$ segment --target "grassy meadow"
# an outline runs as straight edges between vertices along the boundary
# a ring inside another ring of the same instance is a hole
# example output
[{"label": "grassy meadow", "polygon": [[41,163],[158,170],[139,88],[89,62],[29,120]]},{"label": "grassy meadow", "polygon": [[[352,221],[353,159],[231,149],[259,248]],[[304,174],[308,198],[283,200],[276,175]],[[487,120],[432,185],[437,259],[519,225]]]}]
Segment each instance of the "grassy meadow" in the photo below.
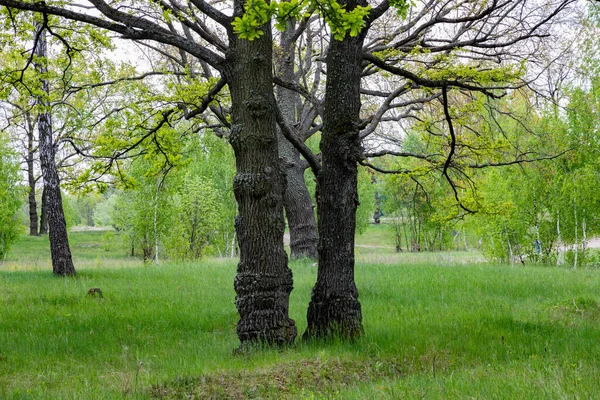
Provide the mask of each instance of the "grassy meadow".
[{"label": "grassy meadow", "polygon": [[[354,343],[302,343],[283,350],[259,349],[241,354],[233,353],[237,345],[233,283],[236,259],[208,259],[193,263],[142,264],[140,260],[128,257],[118,238],[105,232],[73,232],[70,236],[78,277],[63,279],[51,275],[47,238],[23,237],[0,267],[0,399],[287,399],[463,399],[529,399],[598,398],[600,387],[600,270],[484,264],[480,254],[463,252],[419,254],[396,253],[388,226],[375,226],[357,240],[356,278],[363,310],[365,336]],[[306,326],[305,315],[317,269],[311,262],[291,262],[296,285],[291,297],[290,312],[301,334]],[[104,299],[85,295],[90,287],[102,287]]]}]

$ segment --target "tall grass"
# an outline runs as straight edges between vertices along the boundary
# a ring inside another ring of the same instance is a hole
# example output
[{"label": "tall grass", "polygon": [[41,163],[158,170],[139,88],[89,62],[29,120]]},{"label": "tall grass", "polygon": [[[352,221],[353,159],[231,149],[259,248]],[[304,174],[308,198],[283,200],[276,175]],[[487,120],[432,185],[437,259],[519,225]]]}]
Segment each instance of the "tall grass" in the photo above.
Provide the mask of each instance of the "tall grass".
[{"label": "tall grass", "polygon": [[[49,270],[0,270],[0,398],[96,399],[131,398],[383,398],[595,398],[600,391],[600,326],[600,271],[484,265],[357,263],[356,276],[364,315],[365,337],[354,343],[298,343],[294,348],[279,350],[258,350],[239,355],[232,352],[237,346],[233,282],[236,261],[215,259],[194,263],[119,267],[116,263],[107,268],[95,265],[79,268],[78,278],[54,278]],[[300,332],[304,331],[306,310],[317,269],[308,262],[291,263],[296,285],[291,297],[290,316],[296,320]],[[105,298],[101,299],[86,294],[90,287],[101,287]]]}]

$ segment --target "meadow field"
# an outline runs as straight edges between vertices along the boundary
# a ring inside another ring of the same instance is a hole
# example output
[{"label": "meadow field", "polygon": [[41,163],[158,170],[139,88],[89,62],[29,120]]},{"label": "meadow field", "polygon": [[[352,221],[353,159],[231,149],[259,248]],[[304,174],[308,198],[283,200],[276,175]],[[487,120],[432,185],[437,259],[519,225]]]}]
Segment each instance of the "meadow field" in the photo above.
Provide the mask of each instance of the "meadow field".
[{"label": "meadow field", "polygon": [[[305,343],[298,339],[294,347],[279,350],[257,349],[238,354],[233,282],[237,260],[213,258],[191,263],[144,264],[138,259],[128,257],[116,234],[108,232],[74,232],[70,234],[77,278],[56,278],[51,273],[47,238],[22,237],[0,268],[0,399],[293,399],[590,399],[600,397],[600,269],[492,265],[476,252],[396,254],[386,226],[375,226],[357,240],[356,278],[362,305],[365,336],[354,343],[328,342]],[[289,313],[302,333],[306,325],[306,311],[317,270],[311,261],[290,262],[295,277]],[[102,288],[103,298],[86,295],[90,287]]]}]

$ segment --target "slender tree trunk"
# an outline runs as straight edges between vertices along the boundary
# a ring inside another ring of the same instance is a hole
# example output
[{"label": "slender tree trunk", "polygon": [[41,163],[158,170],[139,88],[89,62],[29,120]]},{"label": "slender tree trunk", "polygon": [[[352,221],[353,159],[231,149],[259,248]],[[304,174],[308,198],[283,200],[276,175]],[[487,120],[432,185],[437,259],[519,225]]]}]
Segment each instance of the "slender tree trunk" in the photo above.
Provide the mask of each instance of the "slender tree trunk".
[{"label": "slender tree trunk", "polygon": [[[318,242],[317,226],[313,208],[313,203],[304,179],[305,167],[302,163],[298,150],[279,132],[278,137],[279,155],[283,162],[287,184],[284,199],[284,206],[289,228],[291,257],[296,258],[306,257],[316,259]],[[286,31],[282,33],[281,44],[282,54],[279,63],[279,74],[284,81],[294,82],[295,48],[291,37],[294,31],[294,24],[290,22]],[[295,125],[297,118],[297,112],[296,107],[298,96],[296,92],[277,86],[277,100],[282,113],[288,125]]]},{"label": "slender tree trunk", "polygon": [[[354,242],[356,223],[356,210],[358,203],[357,180],[357,164],[361,151],[359,132],[360,112],[360,88],[362,69],[362,50],[366,29],[356,37],[347,36],[342,42],[331,37],[326,59],[327,71],[326,94],[321,145],[322,167],[317,184],[319,243],[319,265],[317,281],[313,289],[307,315],[307,328],[304,339],[338,337],[346,339],[354,338],[363,334],[361,305],[358,300],[358,292],[354,279]],[[364,1],[350,0],[343,3],[349,11],[360,5],[367,5]]]},{"label": "slender tree trunk", "polygon": [[561,216],[557,215],[557,265],[562,265],[564,262],[564,248],[560,227],[560,217]]},{"label": "slender tree trunk", "polygon": [[511,243],[510,239],[510,235],[505,222],[504,230],[506,234],[508,250],[509,264],[512,265],[513,265],[513,252]]},{"label": "slender tree trunk", "polygon": [[575,250],[574,259],[574,269],[576,269],[578,265],[579,242],[578,235],[578,223],[577,214],[576,201],[574,201],[574,216],[575,230],[574,228],[575,234],[575,241],[574,246]]},{"label": "slender tree trunk", "polygon": [[27,111],[26,115],[27,133],[27,155],[26,160],[29,191],[28,195],[29,217],[30,224],[29,235],[32,236],[39,236],[37,205],[36,196],[36,183],[34,165],[34,157],[35,153],[34,144],[34,124],[32,123],[30,114]]},{"label": "slender tree trunk", "polygon": [[36,60],[35,65],[37,71],[40,75],[43,93],[38,99],[40,111],[38,117],[39,143],[39,150],[44,187],[47,191],[47,199],[46,203],[48,216],[49,234],[53,270],[54,274],[63,276],[76,274],[72,260],[61,197],[59,177],[55,161],[55,152],[53,141],[52,123],[48,98],[49,94],[49,82],[44,77],[47,71],[47,53],[45,28],[41,25],[37,25],[35,31],[38,38],[35,49]]},{"label": "slender tree trunk", "polygon": [[42,235],[48,234],[48,209],[47,205],[48,195],[48,191],[45,185],[42,190],[42,201],[40,219],[39,230],[39,234]]},{"label": "slender tree trunk", "polygon": [[587,230],[586,219],[584,218],[582,221],[582,252],[586,253],[584,252],[588,249]]},{"label": "slender tree trunk", "polygon": [[229,257],[232,258],[236,257],[235,256],[235,243],[236,237],[235,233],[232,237],[230,247],[230,253]]},{"label": "slender tree trunk", "polygon": [[[539,224],[538,211],[537,203],[535,190],[534,188],[533,195],[534,199],[533,204],[533,211],[535,228],[536,236],[536,253],[543,254],[542,249],[542,245],[539,227],[540,223]],[[539,252],[537,252],[538,247],[539,248]]]},{"label": "slender tree trunk", "polygon": [[404,210],[403,210],[401,215],[402,215],[403,228],[405,237],[406,248],[407,252],[410,252],[411,251],[410,244],[411,242],[410,241],[409,234],[407,228],[407,222],[408,224],[407,218],[405,218]]},{"label": "slender tree trunk", "polygon": [[155,264],[159,265],[159,245],[158,222],[158,216],[159,200],[159,196],[161,184],[157,177],[157,184],[155,198],[154,206],[153,221],[154,244],[155,250],[154,259],[155,257]]},{"label": "slender tree trunk", "polygon": [[[236,304],[240,317],[237,327],[237,333],[243,347],[254,342],[261,342],[273,345],[285,345],[293,342],[297,334],[295,323],[288,315],[290,293],[293,288],[292,273],[287,264],[287,255],[282,244],[285,224],[283,214],[283,197],[285,189],[285,177],[278,157],[277,132],[274,108],[275,102],[272,87],[272,42],[270,22],[262,27],[264,35],[252,41],[238,38],[230,27],[229,31],[230,47],[226,55],[227,61],[222,71],[227,80],[232,100],[232,121],[230,139],[236,157],[236,174],[233,185],[239,213],[236,219],[236,233],[241,254],[234,285],[237,294]],[[240,15],[244,12],[242,0],[235,0],[234,15]]]}]

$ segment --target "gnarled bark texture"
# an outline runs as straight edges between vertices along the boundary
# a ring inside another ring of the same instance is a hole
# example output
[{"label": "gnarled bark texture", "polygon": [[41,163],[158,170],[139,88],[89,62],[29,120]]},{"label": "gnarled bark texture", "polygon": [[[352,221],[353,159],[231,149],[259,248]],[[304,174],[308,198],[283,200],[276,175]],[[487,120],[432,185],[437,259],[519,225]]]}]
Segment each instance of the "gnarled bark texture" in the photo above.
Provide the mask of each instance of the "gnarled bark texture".
[{"label": "gnarled bark texture", "polygon": [[55,161],[55,151],[53,143],[52,125],[49,102],[47,98],[49,91],[49,82],[43,77],[47,70],[45,58],[47,58],[45,29],[39,24],[36,28],[36,34],[38,38],[35,49],[35,54],[37,58],[35,62],[36,69],[41,77],[42,88],[45,94],[40,96],[38,100],[40,107],[38,118],[39,142],[39,150],[44,187],[47,192],[46,204],[49,226],[49,236],[51,251],[53,273],[57,275],[74,275],[76,272],[72,261],[62,203],[59,178]]},{"label": "gnarled bark texture", "polygon": [[[263,27],[264,35],[252,41],[241,39],[229,29],[230,47],[226,54],[227,61],[222,69],[227,80],[232,100],[232,120],[230,141],[235,153],[236,163],[236,175],[234,179],[234,192],[238,205],[239,214],[236,220],[236,230],[240,251],[240,259],[234,284],[237,295],[236,304],[240,317],[237,327],[237,334],[243,346],[257,341],[274,345],[285,345],[293,342],[297,334],[294,321],[288,317],[289,297],[293,287],[292,273],[287,264],[287,256],[283,247],[284,220],[283,215],[283,197],[285,189],[285,178],[278,157],[276,121],[274,111],[275,101],[272,88],[272,60],[270,23]],[[236,1],[235,14],[240,16],[243,12],[241,1]]]},{"label": "gnarled bark texture", "polygon": [[[308,326],[304,335],[304,339],[336,337],[351,339],[363,334],[361,306],[358,300],[358,292],[354,279],[354,241],[356,222],[356,209],[358,204],[357,181],[357,161],[360,154],[359,121],[360,108],[361,55],[365,31],[355,38],[348,36],[340,42],[332,37],[326,59],[327,71],[326,94],[323,119],[323,127],[321,144],[322,169],[318,179],[317,193],[319,238],[319,265],[317,281],[313,289],[312,296],[307,315]],[[366,5],[365,1],[348,0],[345,7],[350,10],[359,5]]]},{"label": "gnarled bark texture", "polygon": [[[291,258],[309,258],[316,259],[318,255],[317,249],[318,243],[317,225],[314,213],[312,200],[304,179],[305,166],[301,159],[298,150],[279,132],[278,139],[279,155],[282,159],[287,182],[284,198],[284,205],[289,229]],[[285,82],[292,82],[296,80],[294,72],[295,57],[293,40],[294,24],[289,23],[286,31],[282,33],[281,44],[281,51],[282,55],[279,61],[279,75]],[[296,92],[277,86],[277,98],[278,104],[287,124],[294,125],[297,119],[297,105],[299,101],[299,96]]]}]

